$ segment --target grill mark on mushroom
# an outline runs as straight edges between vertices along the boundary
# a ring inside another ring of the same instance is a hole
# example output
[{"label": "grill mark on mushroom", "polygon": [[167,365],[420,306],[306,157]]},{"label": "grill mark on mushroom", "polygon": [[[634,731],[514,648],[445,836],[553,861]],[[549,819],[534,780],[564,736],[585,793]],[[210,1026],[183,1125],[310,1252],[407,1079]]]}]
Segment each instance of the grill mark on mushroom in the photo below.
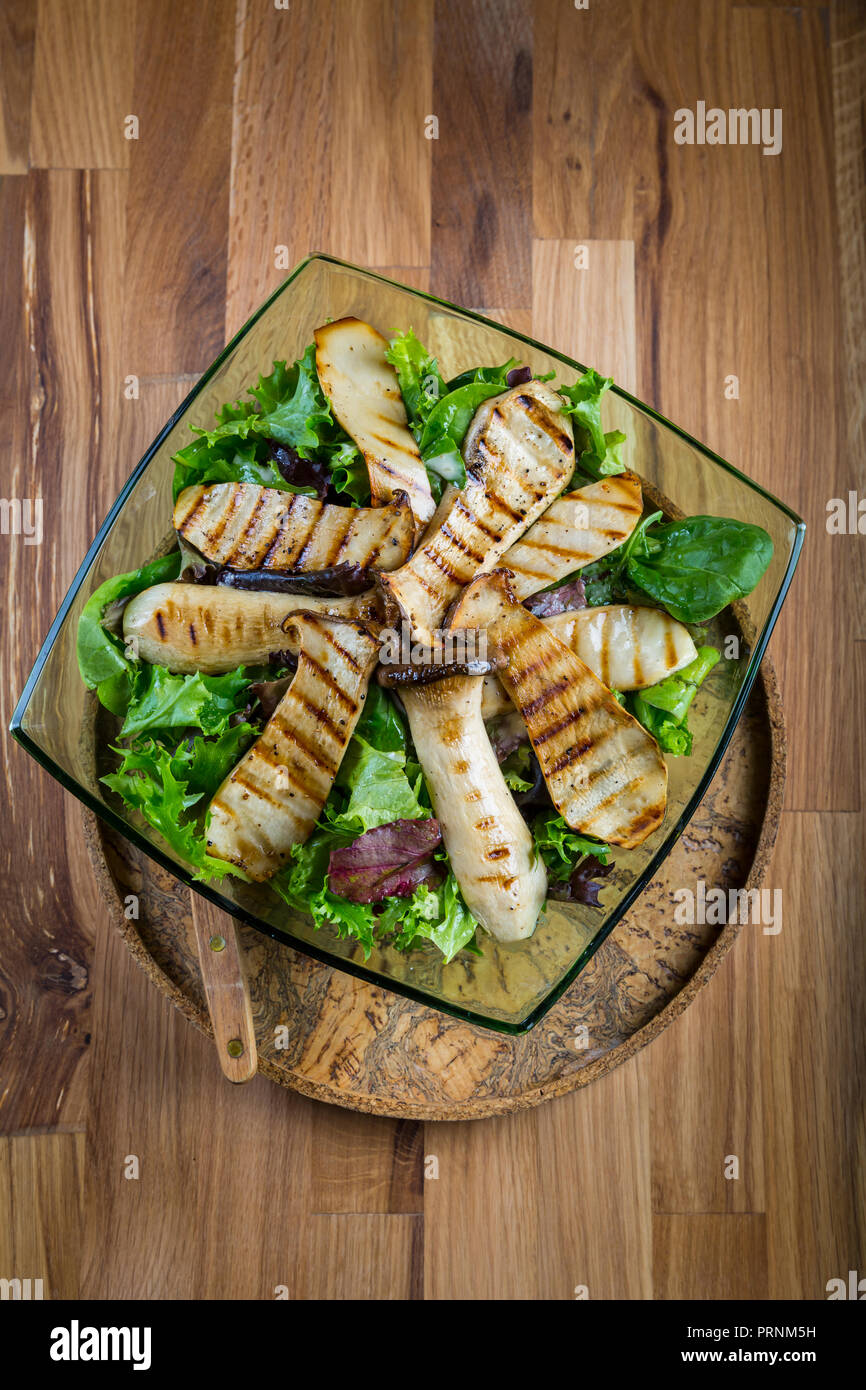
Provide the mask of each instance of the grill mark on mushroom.
[{"label": "grill mark on mushroom", "polygon": [[177,531],[207,560],[237,569],[316,570],[330,567],[337,553],[342,560],[365,567],[375,562],[379,568],[400,566],[409,554],[414,536],[414,520],[407,496],[402,492],[384,507],[341,507],[301,494],[245,483],[221,483],[185,489],[177,501],[174,518]]},{"label": "grill mark on mushroom", "polygon": [[432,516],[435,509],[427,473],[408,423],[396,373],[386,357],[388,341],[369,324],[351,316],[315,329],[316,365],[321,386],[338,421],[355,441],[367,463],[373,504],[377,507],[400,492],[406,493],[416,527],[422,527]]},{"label": "grill mark on mushroom", "polygon": [[[573,651],[605,685],[621,691],[646,688],[694,661],[697,654],[694,643],[686,627],[661,610],[623,605],[610,605],[555,614],[542,619],[543,626],[553,633]],[[486,721],[514,707],[496,675],[484,678],[482,713]]]},{"label": "grill mark on mushroom", "polygon": [[641,484],[635,474],[626,473],[600,480],[557,498],[534,524],[501,557],[501,566],[510,570],[514,577],[510,586],[518,598],[523,599],[611,552],[630,535],[642,514]]}]

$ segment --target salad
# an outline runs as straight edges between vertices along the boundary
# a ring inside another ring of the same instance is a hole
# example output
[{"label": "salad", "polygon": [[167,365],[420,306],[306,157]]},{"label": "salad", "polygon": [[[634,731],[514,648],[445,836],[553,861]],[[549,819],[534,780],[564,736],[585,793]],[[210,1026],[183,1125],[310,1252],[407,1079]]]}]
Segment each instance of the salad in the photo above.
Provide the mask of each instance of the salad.
[{"label": "salad", "polygon": [[174,456],[174,543],[169,553],[103,584],[85,604],[78,631],[79,673],[114,720],[105,785],[158,834],[200,881],[235,877],[265,884],[289,906],[359,942],[366,956],[382,941],[406,952],[431,941],[448,962],[461,950],[480,952],[485,934],[515,943],[532,935],[550,897],[598,906],[615,849],[627,853],[656,830],[666,814],[667,759],[691,753],[690,705],[722,654],[705,640],[705,624],[759,583],[773,552],[769,535],[756,525],[712,515],[672,520],[644,507],[640,480],[623,462],[624,434],[603,429],[603,402],[612,382],[590,369],[572,386],[537,377],[517,361],[468,367],[449,379],[410,328],[388,339],[360,319],[325,322],[298,361],[281,362]]}]

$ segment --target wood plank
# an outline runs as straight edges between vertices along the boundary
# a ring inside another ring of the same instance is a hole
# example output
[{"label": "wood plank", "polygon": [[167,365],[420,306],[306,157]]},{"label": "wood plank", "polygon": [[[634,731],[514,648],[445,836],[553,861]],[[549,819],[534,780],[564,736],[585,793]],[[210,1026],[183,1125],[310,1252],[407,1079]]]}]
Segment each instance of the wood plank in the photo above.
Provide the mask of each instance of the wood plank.
[{"label": "wood plank", "polygon": [[617,384],[630,391],[636,391],[636,346],[634,251],[633,242],[582,240],[576,235],[570,238],[533,242],[533,324],[536,337],[586,365],[614,378]]},{"label": "wood plank", "polygon": [[[683,1015],[656,1041],[646,1061],[650,1092],[650,1141],[653,1212],[658,1213],[759,1213],[765,1210],[765,1095],[760,1060],[765,1033],[760,1007],[760,977],[775,941],[757,925],[743,925],[738,941],[710,984]],[[767,883],[777,882],[772,870]]]},{"label": "wood plank", "polygon": [[528,305],[531,295],[532,170],[529,155],[532,137],[532,18],[529,0],[468,0],[459,6],[440,0],[435,9],[435,59],[432,112],[439,120],[439,138],[434,141],[432,179],[432,281],[434,292],[460,304],[492,304],[504,307]]},{"label": "wood plank", "polygon": [[307,1300],[407,1300],[420,1298],[421,1253],[423,1242],[422,1220],[419,1216],[379,1215],[321,1215],[308,1218],[304,1234],[303,1260],[295,1297]]},{"label": "wood plank", "polygon": [[571,1095],[538,1110],[539,1194],[538,1198],[539,1282],[537,1297],[544,1299],[645,1299],[653,1296],[651,1269],[651,1200],[649,1176],[649,1138],[646,1053],[639,1056],[583,1091]]},{"label": "wood plank", "polygon": [[[288,11],[246,0],[238,0],[233,99],[230,224],[225,337],[230,338],[294,265],[313,250],[330,250],[325,237],[329,176],[327,157],[334,58],[332,10],[316,0],[297,0]],[[265,127],[291,133],[291,138],[264,139]],[[304,73],[304,81],[286,82],[288,71]]]},{"label": "wood plank", "polygon": [[[89,1111],[82,1296],[89,1298],[273,1298],[275,1287],[285,1285],[295,1297],[302,1272],[301,1229],[310,1177],[309,1125],[312,1103],[272,1085],[260,1077],[241,1087],[232,1086],[221,1076],[211,1040],[198,1033],[148,982],[103,914],[95,964],[94,1060]],[[138,1159],[138,1177],[127,1177],[130,1156]]]},{"label": "wood plank", "polygon": [[[11,496],[43,499],[43,543],[31,546],[16,536],[0,547],[5,592],[18,596],[7,625],[8,685],[0,703],[4,727],[12,713],[8,703],[23,686],[40,643],[104,511],[99,501],[102,476],[111,477],[115,466],[112,449],[120,398],[110,371],[116,352],[123,243],[124,175],[119,173],[39,172],[24,180],[6,180],[2,189],[9,296],[4,298],[4,390],[15,396],[12,432],[8,486]],[[95,887],[90,873],[81,871],[80,827],[69,800],[23,752],[4,739],[4,872],[9,885],[3,908],[4,957],[2,979],[5,1043],[12,1061],[6,1068],[0,1106],[4,1132],[83,1121],[90,1026],[90,967]],[[39,858],[39,875],[21,871]]]},{"label": "wood plank", "polygon": [[438,1177],[426,1177],[424,1199],[424,1297],[433,1300],[536,1299],[539,1295],[539,1248],[543,1238],[539,1223],[539,1146],[535,1112],[522,1112],[504,1119],[425,1126],[425,1173],[437,1171]]},{"label": "wood plank", "polygon": [[7,0],[0,11],[0,174],[18,174],[26,172],[29,163],[30,119],[36,24],[36,9],[31,0]]},{"label": "wood plank", "polygon": [[[192,6],[178,6],[171,0],[149,0],[138,8],[135,40],[136,62],[132,102],[140,121],[140,138],[132,144],[129,169],[127,285],[123,331],[124,371],[144,376],[165,373],[174,375],[204,370],[224,344],[234,39],[234,0],[205,0]],[[154,44],[153,33],[171,34],[171,43]],[[165,215],[168,193],[173,214]]]},{"label": "wood plank", "polygon": [[332,1106],[316,1106],[312,1119],[312,1149],[315,1156],[309,1209],[316,1214],[369,1213],[422,1213],[423,1207],[423,1126],[413,1121],[386,1120],[351,1112]]},{"label": "wood plank", "polygon": [[[606,0],[606,4],[581,9],[552,0],[534,0],[533,197],[534,234],[538,238],[557,239],[574,235],[581,238],[628,240],[632,235],[635,182],[633,167],[635,147],[646,135],[639,117],[631,33],[631,11],[628,0]],[[603,80],[586,79],[587,74],[603,74]]]},{"label": "wood plank", "polygon": [[[79,1297],[85,1136],[82,1132],[18,1136],[0,1140],[0,1270],[3,1278],[42,1281],[42,1298],[71,1299]],[[31,1282],[31,1296],[36,1298],[35,1283]]]},{"label": "wood plank", "polygon": [[139,114],[132,103],[132,81],[135,5],[117,4],[112,0],[39,0],[31,127],[31,164],[37,168],[126,168],[129,164],[131,142],[124,137],[124,121],[128,115]]},{"label": "wood plank", "polygon": [[431,154],[437,143],[425,137],[425,121],[432,110],[433,7],[429,0],[366,0],[362,3],[337,3],[334,13],[334,72],[331,93],[327,227],[329,247],[342,257],[363,264],[387,263],[424,266],[430,264]]},{"label": "wood plank", "polygon": [[684,1299],[705,1301],[723,1299],[750,1301],[768,1299],[766,1218],[761,1215],[665,1215],[653,1219],[653,1297],[658,1300]]},{"label": "wood plank", "polygon": [[[430,260],[430,190],[431,142],[425,138],[425,119],[432,109],[432,9],[429,0],[366,0],[359,4],[302,0],[287,11],[239,0],[233,126],[231,222],[226,332],[230,336],[297,262],[317,249],[372,266],[428,267]],[[263,121],[292,132],[292,139],[262,140]],[[286,70],[303,72],[305,81],[286,84]]]},{"label": "wood plank", "polygon": [[[793,808],[852,809],[856,804],[856,733],[847,714],[847,661],[856,607],[845,576],[855,573],[857,538],[828,536],[825,525],[827,498],[845,496],[853,481],[850,461],[838,446],[840,321],[833,216],[833,140],[829,55],[820,12],[670,3],[663,23],[642,26],[637,6],[634,33],[641,70],[652,75],[660,156],[654,196],[636,229],[639,333],[648,350],[641,386],[651,403],[791,504],[811,527],[794,589],[821,618],[810,632],[810,662],[803,662],[803,621],[790,603],[773,642],[792,727],[812,726],[811,738],[791,745],[787,804]],[[776,107],[799,115],[783,126],[783,155],[767,158],[754,146],[705,147],[674,144],[672,113],[707,97],[709,82],[720,105]],[[725,399],[725,377],[739,377],[739,400]],[[839,710],[839,719],[813,721],[815,708]],[[803,247],[817,273],[804,276]],[[696,217],[704,230],[696,240]]]},{"label": "wood plank", "polygon": [[[866,1195],[864,1191],[862,1042],[864,1030],[863,980],[866,963],[862,918],[864,887],[864,836],[862,814],[824,814],[785,813],[776,858],[776,873],[784,888],[785,927],[779,936],[770,939],[761,981],[765,1016],[774,1022],[764,1041],[770,1106],[767,1115],[767,1226],[769,1261],[770,1298],[825,1299],[827,1281],[862,1265],[866,1220]],[[863,692],[864,661],[860,661],[858,676]]]},{"label": "wood plank", "polygon": [[[862,120],[862,95],[866,85],[866,19],[861,6],[849,0],[830,9],[836,196],[840,290],[843,328],[842,383],[845,428],[842,439],[853,469],[854,484],[861,499],[866,493],[866,393],[863,386],[866,375],[866,245],[862,230],[866,222],[866,181],[863,177],[865,138]],[[850,591],[856,595],[866,589],[866,554],[862,545],[850,547],[847,559],[856,571]],[[857,638],[863,639],[866,634],[861,610],[855,617]]]}]

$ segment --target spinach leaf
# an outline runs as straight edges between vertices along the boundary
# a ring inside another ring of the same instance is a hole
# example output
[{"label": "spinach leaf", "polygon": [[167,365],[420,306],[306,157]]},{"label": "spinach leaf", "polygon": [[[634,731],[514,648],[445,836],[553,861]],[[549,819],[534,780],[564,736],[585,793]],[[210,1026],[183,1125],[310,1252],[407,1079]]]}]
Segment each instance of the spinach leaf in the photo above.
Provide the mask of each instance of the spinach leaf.
[{"label": "spinach leaf", "polygon": [[647,523],[629,538],[625,567],[630,580],[664,607],[674,618],[686,623],[704,623],[720,612],[727,604],[750,593],[764,574],[773,553],[773,542],[765,530],[753,524],[723,517],[697,516],[653,527]]}]

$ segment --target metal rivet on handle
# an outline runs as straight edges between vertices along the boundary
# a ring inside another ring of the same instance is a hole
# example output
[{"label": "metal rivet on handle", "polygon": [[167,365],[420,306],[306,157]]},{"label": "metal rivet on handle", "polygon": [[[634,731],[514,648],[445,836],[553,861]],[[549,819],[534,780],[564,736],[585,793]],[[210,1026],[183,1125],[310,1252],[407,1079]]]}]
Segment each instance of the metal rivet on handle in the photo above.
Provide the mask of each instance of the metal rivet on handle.
[{"label": "metal rivet on handle", "polygon": [[244,1053],[244,1046],[240,1039],[230,1039],[227,1045],[227,1053],[233,1058],[239,1058]]},{"label": "metal rivet on handle", "polygon": [[224,950],[226,946],[225,938],[220,935],[215,935],[210,938],[209,943],[210,948],[214,951],[217,952]]}]

